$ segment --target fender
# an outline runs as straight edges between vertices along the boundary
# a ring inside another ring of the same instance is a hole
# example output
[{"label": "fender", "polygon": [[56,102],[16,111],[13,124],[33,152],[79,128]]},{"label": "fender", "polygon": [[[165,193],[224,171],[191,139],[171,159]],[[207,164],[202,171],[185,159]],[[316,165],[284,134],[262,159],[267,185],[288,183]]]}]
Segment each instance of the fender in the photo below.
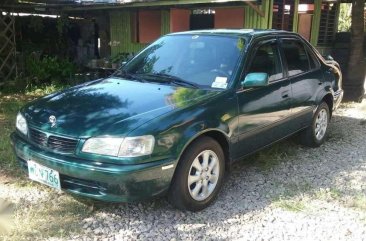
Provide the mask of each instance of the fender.
[{"label": "fender", "polygon": [[[177,161],[179,161],[184,152],[191,143],[201,136],[209,132],[213,132],[212,131],[221,133],[225,138],[230,148],[230,138],[227,133],[223,130],[218,128],[208,128],[194,133],[192,133],[193,135],[186,136],[186,138],[182,138],[182,141],[176,146],[178,147],[176,151],[177,151],[177,157],[178,155]],[[193,128],[194,130],[194,126],[192,126]],[[186,131],[189,132],[189,130]]]},{"label": "fender", "polygon": [[325,96],[330,94],[332,97],[333,99],[334,97],[334,92],[330,85],[325,85],[324,88],[320,89],[320,92],[319,90],[316,96],[316,99],[315,100],[318,105],[320,104]]}]

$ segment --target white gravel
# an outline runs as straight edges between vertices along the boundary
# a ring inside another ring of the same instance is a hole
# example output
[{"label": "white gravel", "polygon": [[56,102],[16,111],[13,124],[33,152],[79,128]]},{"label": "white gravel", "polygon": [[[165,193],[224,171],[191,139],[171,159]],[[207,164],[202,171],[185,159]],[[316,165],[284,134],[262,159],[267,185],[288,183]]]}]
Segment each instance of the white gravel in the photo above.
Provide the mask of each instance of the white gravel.
[{"label": "white gravel", "polygon": [[[77,234],[73,234],[67,239],[74,240],[366,240],[366,100],[360,104],[351,104],[345,105],[334,114],[327,141],[319,149],[306,148],[295,144],[290,140],[278,144],[288,147],[289,151],[270,162],[254,162],[258,155],[251,157],[246,163],[242,162],[234,165],[216,202],[211,206],[203,211],[196,213],[178,211],[171,207],[164,198],[135,204],[125,204],[103,207],[91,213],[89,217],[82,220],[83,229]],[[0,197],[12,197],[22,195],[23,199],[35,202],[45,195],[44,191],[13,194],[10,189],[0,185]],[[49,238],[49,240],[59,240],[59,238]]]}]

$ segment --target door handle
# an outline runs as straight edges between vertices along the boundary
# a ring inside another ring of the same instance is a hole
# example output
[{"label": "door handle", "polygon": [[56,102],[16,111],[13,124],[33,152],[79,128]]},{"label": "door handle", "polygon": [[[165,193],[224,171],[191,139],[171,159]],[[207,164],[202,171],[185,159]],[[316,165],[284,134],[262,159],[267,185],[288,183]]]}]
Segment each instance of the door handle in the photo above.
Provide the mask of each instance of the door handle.
[{"label": "door handle", "polygon": [[285,91],[281,93],[282,98],[284,98],[284,99],[289,97],[289,91]]}]

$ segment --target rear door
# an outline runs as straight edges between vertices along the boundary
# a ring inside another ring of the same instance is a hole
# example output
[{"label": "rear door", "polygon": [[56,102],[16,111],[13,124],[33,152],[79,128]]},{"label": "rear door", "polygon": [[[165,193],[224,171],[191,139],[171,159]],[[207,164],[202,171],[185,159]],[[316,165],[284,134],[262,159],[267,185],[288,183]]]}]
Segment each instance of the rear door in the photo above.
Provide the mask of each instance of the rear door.
[{"label": "rear door", "polygon": [[280,42],[282,57],[288,79],[291,83],[292,94],[291,113],[291,120],[288,127],[295,131],[307,126],[311,123],[313,112],[317,105],[316,100],[317,93],[323,83],[322,79],[323,77],[322,72],[320,68],[320,64],[306,45],[301,39],[294,37],[288,37],[284,38],[280,38]]},{"label": "rear door", "polygon": [[242,79],[249,73],[262,72],[267,73],[269,77],[269,86],[244,89],[239,88],[237,92],[239,113],[238,132],[239,133],[237,147],[235,150],[236,156],[242,156],[250,153],[270,143],[287,135],[288,133],[285,123],[290,114],[291,94],[290,82],[284,76],[277,39],[273,38],[260,41],[256,44],[249,55],[250,56],[246,64]]}]

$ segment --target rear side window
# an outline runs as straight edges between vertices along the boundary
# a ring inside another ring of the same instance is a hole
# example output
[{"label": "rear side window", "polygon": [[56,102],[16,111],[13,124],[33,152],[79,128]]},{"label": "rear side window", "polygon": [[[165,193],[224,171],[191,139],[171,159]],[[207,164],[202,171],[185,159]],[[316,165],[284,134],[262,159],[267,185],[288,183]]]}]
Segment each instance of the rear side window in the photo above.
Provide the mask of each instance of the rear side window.
[{"label": "rear side window", "polygon": [[276,42],[268,42],[270,43],[265,43],[259,46],[255,53],[254,57],[249,68],[248,73],[252,73],[256,72],[267,73],[269,78],[269,82],[277,80],[283,78],[283,72],[282,67],[281,65]]},{"label": "rear side window", "polygon": [[295,40],[288,40],[284,39],[282,43],[282,47],[285,59],[287,63],[288,69],[288,76],[292,76],[306,72],[310,70],[309,60],[308,55],[303,44],[299,41]]}]

